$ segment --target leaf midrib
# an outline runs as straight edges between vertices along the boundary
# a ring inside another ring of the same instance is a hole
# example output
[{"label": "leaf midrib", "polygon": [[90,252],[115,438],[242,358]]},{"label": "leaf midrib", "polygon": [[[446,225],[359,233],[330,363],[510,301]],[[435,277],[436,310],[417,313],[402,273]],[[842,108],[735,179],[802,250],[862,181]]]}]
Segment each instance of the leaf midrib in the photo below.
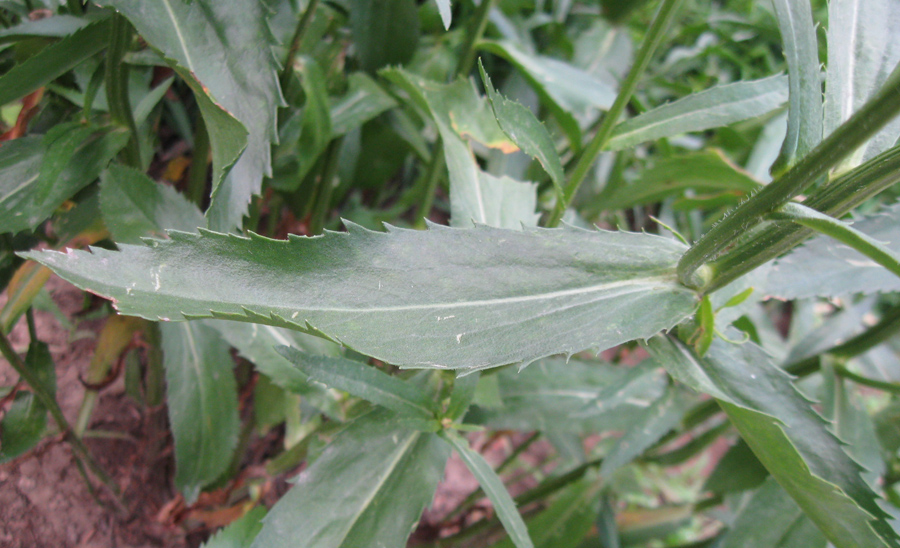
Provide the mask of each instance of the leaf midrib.
[{"label": "leaf midrib", "polygon": [[164,6],[169,16],[185,57],[186,64],[191,73],[195,73],[194,65],[190,56],[189,49],[184,38],[181,28],[178,23],[177,19],[171,7],[170,0],[163,0]]}]

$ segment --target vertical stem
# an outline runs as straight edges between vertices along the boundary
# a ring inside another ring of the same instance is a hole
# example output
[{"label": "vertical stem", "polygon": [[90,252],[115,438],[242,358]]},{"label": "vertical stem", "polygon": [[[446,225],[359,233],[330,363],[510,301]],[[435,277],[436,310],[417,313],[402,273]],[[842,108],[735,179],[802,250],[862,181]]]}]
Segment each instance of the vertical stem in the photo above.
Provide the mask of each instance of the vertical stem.
[{"label": "vertical stem", "polygon": [[421,202],[415,216],[416,221],[418,228],[424,228],[424,222],[431,210],[433,205],[434,199],[441,173],[445,165],[445,160],[443,150],[443,144],[439,135],[432,152],[432,157],[423,176],[423,193]]},{"label": "vertical stem", "polygon": [[74,15],[81,15],[83,12],[83,6],[81,0],[67,0],[67,6],[70,13]]},{"label": "vertical stem", "polygon": [[756,194],[738,206],[727,215],[682,256],[678,266],[678,275],[683,284],[692,285],[692,276],[697,269],[743,235],[770,213],[811,186],[832,167],[836,165],[859,147],[891,121],[900,110],[900,78],[891,78],[883,88],[857,111],[850,119],[833,132],[782,176],[763,188]]},{"label": "vertical stem", "polygon": [[343,142],[343,136],[332,141],[329,145],[326,154],[327,161],[324,164],[315,205],[312,213],[309,227],[311,235],[321,234],[328,215],[331,209],[331,202],[334,186],[334,178],[337,172],[341,146]]},{"label": "vertical stem", "polygon": [[66,440],[72,448],[76,458],[88,466],[94,474],[115,496],[119,496],[119,488],[94,459],[82,441],[74,435],[71,427],[54,397],[48,392],[38,377],[25,364],[14,350],[4,333],[0,330],[0,352],[21,377],[26,381],[33,392],[49,412]]},{"label": "vertical stem", "polygon": [[303,38],[311,23],[320,0],[309,0],[309,1],[296,27],[290,43],[289,49],[283,65],[279,80],[283,89],[290,74],[293,69],[293,61],[298,51]]},{"label": "vertical stem", "polygon": [[106,61],[106,88],[109,110],[113,122],[128,129],[131,137],[122,154],[123,161],[132,168],[142,169],[141,155],[137,138],[138,134],[130,104],[128,93],[129,66],[123,62],[123,57],[130,47],[133,34],[133,29],[127,19],[117,12],[112,17],[112,23],[110,27],[110,38]]},{"label": "vertical stem", "polygon": [[455,74],[456,77],[468,75],[474,69],[476,45],[483,35],[486,28],[490,11],[496,0],[481,0],[481,4],[477,8],[467,33],[465,42],[460,56]]},{"label": "vertical stem", "polygon": [[189,199],[202,209],[209,170],[209,164],[210,142],[208,133],[203,116],[198,113],[197,118],[194,136],[194,142],[191,165],[188,173],[187,190],[187,194]]},{"label": "vertical stem", "polygon": [[558,225],[565,211],[611,134],[618,120],[632,96],[639,82],[655,53],[679,5],[682,0],[663,0],[662,4],[657,12],[632,66],[613,104],[605,115],[593,139],[582,153],[572,172],[564,189],[563,199],[556,204],[547,225],[553,227]]}]

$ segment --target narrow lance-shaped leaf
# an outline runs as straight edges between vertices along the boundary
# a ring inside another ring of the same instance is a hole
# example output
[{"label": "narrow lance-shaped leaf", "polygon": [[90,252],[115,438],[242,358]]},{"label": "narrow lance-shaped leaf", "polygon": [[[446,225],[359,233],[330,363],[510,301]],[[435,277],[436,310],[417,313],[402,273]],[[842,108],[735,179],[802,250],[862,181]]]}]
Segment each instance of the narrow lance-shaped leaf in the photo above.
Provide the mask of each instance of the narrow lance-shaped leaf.
[{"label": "narrow lance-shaped leaf", "polygon": [[758,80],[737,82],[714,87],[653,109],[617,125],[604,149],[619,150],[631,147],[639,143],[690,132],[704,131],[768,113],[784,104],[788,98],[788,77],[779,75]]},{"label": "narrow lance-shaped leaf", "polygon": [[85,60],[93,56],[107,46],[109,25],[105,19],[86,26],[55,43],[50,45],[8,71],[0,79],[0,105],[5,105],[28,94],[64,74]]},{"label": "narrow lance-shaped leaf", "polygon": [[427,434],[397,427],[388,411],[370,413],[357,419],[330,444],[316,461],[299,476],[290,491],[278,501],[263,520],[263,528],[253,544],[253,548],[352,548],[366,546],[400,547],[406,545],[407,539],[425,507],[431,502],[449,454],[449,447],[434,434]]},{"label": "narrow lance-shaped leaf", "polygon": [[202,488],[218,478],[227,468],[237,441],[239,427],[237,389],[232,367],[233,361],[227,347],[212,329],[200,323],[162,324],[161,328],[167,389],[167,404],[175,448],[176,474],[175,482],[189,504],[195,500]]},{"label": "narrow lance-shaped leaf", "polygon": [[100,173],[124,146],[129,136],[124,131],[90,130],[77,124],[64,124],[56,127],[44,137],[29,136],[6,143],[0,149],[0,233],[34,229],[54,212],[58,206],[95,180]]},{"label": "narrow lance-shaped leaf", "polygon": [[475,477],[493,505],[499,519],[517,548],[534,548],[526,526],[516,507],[515,503],[500,478],[480,454],[470,448],[468,442],[453,431],[444,431],[441,436],[449,442]]},{"label": "narrow lance-shaped leaf", "polygon": [[862,469],[845,451],[841,442],[829,430],[828,425],[793,385],[788,374],[773,364],[762,349],[750,342],[738,345],[715,340],[704,358],[699,358],[684,344],[672,337],[658,336],[648,341],[648,348],[674,378],[717,399],[731,421],[765,467],[837,548],[898,546],[896,535],[887,520],[887,514],[879,507],[877,497],[860,476]]},{"label": "narrow lance-shaped leaf", "polygon": [[367,122],[387,110],[397,106],[397,102],[374,80],[363,72],[352,73],[348,78],[349,88],[345,95],[332,103],[330,109],[331,133],[335,136],[343,135]]},{"label": "narrow lance-shaped leaf", "polygon": [[276,349],[279,353],[309,376],[310,379],[351,394],[391,410],[404,416],[424,420],[435,419],[436,406],[426,393],[417,387],[389,375],[365,364],[341,357],[311,356],[293,348],[281,346]]},{"label": "narrow lance-shaped leaf", "polygon": [[241,517],[220,530],[209,539],[201,548],[249,548],[261,529],[262,525],[261,521],[266,514],[266,508],[263,506],[257,506]]},{"label": "narrow lance-shaped leaf", "polygon": [[822,140],[822,99],[817,39],[809,0],[773,0],[776,14],[784,46],[784,52],[788,67],[790,86],[788,127],[780,158],[776,164],[776,169],[789,167],[813,149]]},{"label": "narrow lance-shaped leaf", "polygon": [[382,71],[383,75],[403,87],[416,103],[432,115],[441,136],[450,180],[451,226],[467,227],[478,224],[515,229],[537,225],[536,202],[536,189],[533,184],[516,181],[508,177],[496,177],[481,170],[465,137],[471,138],[488,146],[509,152],[517,149],[500,128],[487,102],[477,94],[471,81],[460,79],[450,84],[439,84],[398,69]]},{"label": "narrow lance-shaped leaf", "polygon": [[604,349],[629,340],[649,337],[682,321],[694,311],[698,296],[675,280],[674,266],[685,248],[678,242],[647,234],[582,230],[574,228],[511,231],[480,226],[473,229],[456,229],[435,225],[425,232],[391,227],[387,233],[373,232],[347,222],[349,232],[277,241],[254,235],[250,238],[209,233],[191,234],[172,232],[170,241],[152,241],[149,246],[121,246],[120,251],[101,250],[23,254],[45,264],[74,284],[113,299],[121,313],[155,319],[214,317],[271,324],[324,335],[368,355],[402,366],[473,369],[534,360],[554,353],[572,353],[589,348]]},{"label": "narrow lance-shaped leaf", "polygon": [[551,178],[557,190],[561,193],[565,177],[561,163],[553,141],[549,133],[544,126],[527,107],[519,103],[508,99],[495,90],[480,60],[479,68],[483,82],[495,116],[501,128],[526,154],[539,161]]},{"label": "narrow lance-shaped leaf", "polygon": [[451,0],[435,0],[444,26],[446,30],[449,30],[450,25],[452,21]]},{"label": "narrow lance-shaped leaf", "polygon": [[159,50],[191,87],[204,117],[212,145],[214,173],[212,199],[207,215],[210,228],[226,231],[240,225],[252,195],[259,192],[263,176],[271,173],[270,146],[277,139],[276,110],[283,102],[277,80],[278,65],[271,50],[274,42],[267,24],[267,8],[264,2],[237,3],[196,0],[189,2],[166,0],[149,0],[138,2],[126,0],[101,0],[99,4],[115,8],[128,18],[143,38],[153,47]]}]

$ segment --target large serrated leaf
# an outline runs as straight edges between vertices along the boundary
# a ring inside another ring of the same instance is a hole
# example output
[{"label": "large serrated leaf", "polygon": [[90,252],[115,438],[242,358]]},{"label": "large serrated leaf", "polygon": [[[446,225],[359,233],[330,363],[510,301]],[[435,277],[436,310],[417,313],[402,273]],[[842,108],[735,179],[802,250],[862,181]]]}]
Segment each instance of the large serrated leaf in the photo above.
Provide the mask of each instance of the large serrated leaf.
[{"label": "large serrated leaf", "polygon": [[[220,2],[208,0],[149,0],[138,2],[123,0],[101,0],[99,4],[115,8],[127,17],[146,41],[161,52],[193,89],[205,120],[213,150],[214,174],[212,200],[207,216],[210,228],[227,231],[239,225],[253,195],[259,192],[263,176],[271,173],[270,146],[277,138],[276,109],[283,103],[277,79],[278,64],[271,50],[274,43],[266,21],[267,9],[263,2]],[[247,133],[241,136],[244,127]]]},{"label": "large serrated leaf", "polygon": [[74,284],[113,299],[121,313],[155,319],[214,317],[264,323],[322,334],[369,355],[400,366],[466,369],[490,367],[592,348],[603,349],[670,328],[690,315],[696,306],[697,294],[676,281],[674,268],[685,247],[669,239],[646,234],[582,230],[573,228],[513,231],[480,226],[473,229],[456,229],[435,225],[425,232],[390,227],[387,233],[374,232],[348,223],[349,233],[331,233],[315,238],[293,237],[287,242],[258,237],[246,238],[206,232],[200,234],[170,233],[171,240],[153,242],[147,246],[121,246],[121,252],[102,250],[25,254],[49,267]]},{"label": "large serrated leaf", "polygon": [[227,469],[237,442],[239,427],[237,391],[230,353],[215,331],[199,322],[160,325],[166,375],[168,415],[175,444],[176,475],[175,484],[183,493],[189,504],[193,503],[202,488],[215,480]]},{"label": "large serrated leaf", "polygon": [[[900,279],[882,266],[848,246],[825,236],[818,236],[784,257],[777,260],[770,271],[766,285],[766,294],[787,299],[805,298],[817,296],[830,297],[861,293],[900,290]],[[900,253],[900,204],[894,204],[883,212],[852,224],[854,228],[877,240],[884,242],[886,247],[895,253]]]},{"label": "large serrated leaf", "polygon": [[695,132],[718,127],[765,114],[781,106],[788,98],[788,80],[786,76],[780,75],[753,81],[745,81],[717,86],[656,108],[617,125],[605,148],[609,150],[618,150],[631,147],[639,143],[689,132]]},{"label": "large serrated leaf", "polygon": [[811,403],[796,390],[789,375],[775,365],[762,349],[750,342],[740,345],[715,340],[704,358],[699,358],[685,345],[674,338],[659,336],[648,341],[648,348],[676,379],[699,391],[715,397],[743,438],[766,468],[837,548],[898,546],[895,533],[886,519],[887,515],[878,505],[878,497],[861,478],[862,467],[845,452],[840,440],[831,433],[825,420],[811,407]]},{"label": "large serrated leaf", "polygon": [[314,463],[300,475],[292,489],[271,509],[252,547],[259,548],[344,548],[368,546],[400,547],[406,545],[407,538],[426,505],[430,503],[449,454],[449,447],[435,435],[397,428],[388,412],[374,412],[357,419],[331,443]]}]

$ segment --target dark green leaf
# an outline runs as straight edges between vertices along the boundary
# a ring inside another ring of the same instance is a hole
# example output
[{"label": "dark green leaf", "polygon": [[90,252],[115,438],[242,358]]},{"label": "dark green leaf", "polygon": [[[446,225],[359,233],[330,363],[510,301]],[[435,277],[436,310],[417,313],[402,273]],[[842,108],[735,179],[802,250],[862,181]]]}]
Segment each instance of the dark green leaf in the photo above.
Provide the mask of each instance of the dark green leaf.
[{"label": "dark green leaf", "polygon": [[276,349],[279,353],[309,376],[311,380],[319,382],[333,388],[339,389],[408,417],[429,421],[435,419],[436,409],[434,402],[426,393],[417,387],[360,362],[338,357],[312,356],[290,347],[281,346]]},{"label": "dark green leaf", "polygon": [[764,482],[770,474],[755,455],[746,442],[741,439],[728,450],[708,477],[702,489],[704,491],[710,491],[721,494],[746,491],[756,488]]},{"label": "dark green leaf", "polygon": [[503,525],[514,545],[518,548],[534,548],[526,526],[516,507],[515,503],[501,480],[480,454],[470,448],[468,442],[453,431],[444,431],[442,435],[452,446],[477,480],[493,505],[497,516]]},{"label": "dark green leaf", "polygon": [[5,73],[0,79],[0,105],[4,105],[22,97],[49,83],[100,51],[107,45],[109,26],[108,21],[99,21],[86,26],[70,35],[47,47]]},{"label": "dark green leaf", "polygon": [[817,38],[809,0],[773,0],[776,14],[782,38],[784,52],[788,67],[790,86],[788,127],[779,162],[785,167],[791,166],[815,147],[822,140],[822,98]]},{"label": "dark green leaf", "polygon": [[738,516],[722,542],[722,548],[824,548],[826,540],[822,534],[774,479],[770,478],[754,495]]},{"label": "dark green leaf", "polygon": [[[305,97],[305,101],[302,113],[302,123],[296,157],[298,165],[294,179],[298,187],[303,179],[315,165],[321,155],[325,150],[332,137],[331,132],[331,117],[325,75],[317,62],[309,57],[303,57],[295,61],[296,70],[300,78]],[[296,186],[285,190],[296,190]]]},{"label": "dark green leaf", "polygon": [[47,409],[32,392],[21,391],[16,394],[14,399],[0,422],[0,463],[9,461],[25,453],[35,446],[42,438],[46,428],[47,416]]},{"label": "dark green leaf", "polygon": [[203,216],[196,206],[169,185],[157,183],[142,172],[119,165],[111,165],[101,176],[100,204],[105,224],[116,241],[123,243],[139,243],[144,236],[165,236],[165,229],[173,229],[191,232],[204,224]]},{"label": "dark green leaf", "polygon": [[514,231],[489,228],[455,229],[434,225],[427,232],[392,228],[385,234],[348,224],[349,233],[330,233],[318,238],[293,237],[288,241],[235,237],[206,232],[199,235],[171,232],[171,240],[153,242],[148,246],[121,245],[121,251],[102,250],[28,254],[77,285],[113,299],[121,313],[155,319],[214,317],[277,325],[328,336],[367,355],[401,366],[478,369],[593,348],[604,349],[626,341],[650,336],[676,324],[693,312],[698,297],[675,280],[675,265],[685,247],[671,240],[647,234],[580,230],[573,228]]},{"label": "dark green leaf", "polygon": [[716,339],[705,358],[697,358],[690,349],[675,339],[658,335],[648,342],[649,349],[676,379],[699,391],[707,393],[716,398],[742,436],[762,463],[837,548],[848,548],[862,546],[897,546],[895,535],[877,501],[878,497],[861,478],[861,466],[847,455],[841,443],[829,430],[826,422],[812,408],[810,402],[797,391],[786,372],[774,365],[764,351],[752,343],[733,345]]},{"label": "dark green leaf", "polygon": [[543,125],[528,108],[517,102],[509,100],[495,90],[479,59],[479,67],[482,79],[495,116],[501,128],[526,154],[539,161],[549,175],[554,184],[560,189],[564,183],[565,177],[561,163],[553,141],[549,133]]},{"label": "dark green leaf", "polygon": [[450,449],[434,435],[398,428],[388,412],[374,412],[357,419],[328,446],[317,460],[298,477],[294,486],[271,510],[263,521],[264,525],[253,546],[257,548],[345,548],[369,546],[403,547],[425,507],[431,502],[438,482],[442,476]]},{"label": "dark green leaf", "polygon": [[204,548],[249,548],[262,527],[261,521],[266,514],[266,507],[257,506],[248,512],[242,517],[220,530],[201,546]]},{"label": "dark green leaf", "polygon": [[129,138],[124,131],[94,131],[76,143],[70,138],[86,136],[79,124],[65,124],[58,126],[44,138],[29,136],[6,143],[0,150],[0,232],[16,232],[37,227],[53,213],[55,209],[77,192],[95,180],[106,166],[124,146]]},{"label": "dark green leaf", "polygon": [[233,361],[227,348],[214,330],[200,323],[160,324],[166,376],[169,421],[174,439],[176,468],[175,484],[183,493],[189,504],[193,503],[202,488],[217,479],[228,468],[240,429],[236,383],[232,368]]},{"label": "dark green leaf", "polygon": [[765,114],[781,106],[788,98],[786,76],[774,76],[765,79],[720,85],[656,108],[617,125],[605,148],[609,150],[618,150],[628,148],[640,143],[690,132],[695,132],[720,127]]},{"label": "dark green leaf", "polygon": [[270,146],[276,139],[276,111],[282,100],[277,79],[278,64],[272,53],[274,42],[266,20],[268,8],[261,2],[238,3],[207,0],[149,0],[138,2],[123,0],[101,0],[101,5],[114,7],[129,19],[147,43],[159,50],[193,89],[208,129],[213,151],[214,173],[212,199],[207,215],[210,228],[226,231],[240,225],[252,195],[259,192],[263,176],[271,173]]},{"label": "dark green leaf", "polygon": [[412,58],[419,40],[419,20],[415,0],[349,0],[350,8],[350,21],[354,43],[361,67],[365,70],[372,73],[387,65],[401,65],[406,63]]}]

